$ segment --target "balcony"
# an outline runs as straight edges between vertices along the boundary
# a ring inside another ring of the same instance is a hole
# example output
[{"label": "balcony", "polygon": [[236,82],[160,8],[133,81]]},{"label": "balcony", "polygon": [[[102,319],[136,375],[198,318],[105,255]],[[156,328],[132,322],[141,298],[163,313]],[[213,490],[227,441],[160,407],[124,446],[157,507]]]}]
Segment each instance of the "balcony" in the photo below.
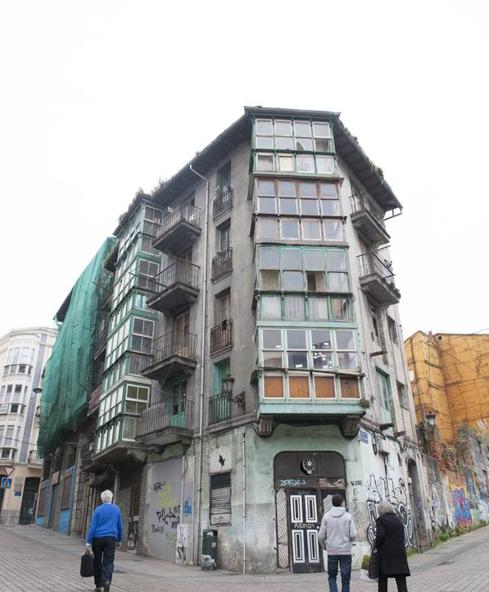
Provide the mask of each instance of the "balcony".
[{"label": "balcony", "polygon": [[[233,418],[233,416],[239,416],[245,414],[245,398],[244,393],[234,396],[232,390],[224,390],[220,393],[210,396],[209,401],[209,413],[208,422],[209,426],[217,424]],[[236,410],[233,414],[233,406]]]},{"label": "balcony", "polygon": [[233,191],[231,187],[226,187],[225,190],[218,194],[215,198],[213,202],[213,218],[215,218],[223,213],[232,209],[233,205]]},{"label": "balcony", "polygon": [[214,281],[232,272],[232,248],[229,248],[218,253],[212,260],[212,267],[211,280]]},{"label": "balcony", "polygon": [[224,320],[219,325],[215,326],[211,329],[210,336],[210,353],[213,354],[217,353],[225,349],[232,347],[233,342],[232,339],[232,320]]},{"label": "balcony", "polygon": [[186,332],[175,330],[153,340],[151,350],[151,357],[149,363],[142,371],[143,376],[162,382],[175,375],[179,374],[188,375],[192,373],[197,365],[195,351],[196,339],[196,335]]},{"label": "balcony", "polygon": [[351,196],[352,202],[352,211],[351,218],[353,226],[357,231],[362,241],[373,248],[389,242],[390,236],[387,232],[384,223],[384,211],[378,206],[377,206],[362,193],[358,193]]},{"label": "balcony", "polygon": [[102,311],[106,311],[110,310],[112,296],[114,284],[112,278],[107,284],[102,287],[100,294],[100,298],[99,302],[100,304],[100,308]]},{"label": "balcony", "polygon": [[186,396],[177,396],[170,394],[166,394],[163,400],[153,404],[144,411],[139,419],[136,437],[137,440],[147,445],[159,445],[161,446],[180,441],[190,442],[192,434],[191,427],[193,401],[186,400]]},{"label": "balcony", "polygon": [[176,254],[187,248],[191,244],[197,240],[201,232],[201,210],[193,205],[179,207],[163,218],[159,231],[152,245],[161,251],[170,252]]},{"label": "balcony", "polygon": [[148,307],[162,312],[166,315],[173,315],[179,312],[195,302],[199,293],[199,267],[183,260],[178,259],[154,277],[154,288],[155,294],[147,299]]},{"label": "balcony", "polygon": [[95,346],[94,351],[95,349],[94,360],[96,361],[103,358],[106,350],[107,343],[108,327],[108,323],[98,334],[95,341]]},{"label": "balcony", "polygon": [[390,263],[386,262],[374,253],[365,253],[359,256],[360,272],[360,284],[363,291],[379,305],[390,305],[397,304],[400,300],[400,292],[396,287],[394,281],[394,274]]},{"label": "balcony", "polygon": [[87,416],[91,416],[93,414],[97,411],[99,407],[102,390],[102,385],[100,385],[90,394],[87,409]]}]

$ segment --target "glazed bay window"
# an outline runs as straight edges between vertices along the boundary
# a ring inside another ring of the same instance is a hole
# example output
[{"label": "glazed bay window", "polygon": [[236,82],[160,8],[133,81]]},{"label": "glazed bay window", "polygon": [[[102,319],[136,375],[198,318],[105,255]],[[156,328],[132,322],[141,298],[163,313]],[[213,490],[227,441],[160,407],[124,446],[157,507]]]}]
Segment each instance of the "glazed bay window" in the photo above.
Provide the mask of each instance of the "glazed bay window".
[{"label": "glazed bay window", "polygon": [[[347,251],[343,249],[339,249],[266,246],[260,246],[258,250],[258,289],[270,291],[327,292],[346,293],[350,291],[349,285]],[[336,313],[340,315],[342,307],[335,306]]]},{"label": "glazed bay window", "polygon": [[274,241],[278,240],[291,242],[296,241],[327,242],[339,242],[343,241],[343,229],[341,221],[334,220],[298,218],[288,218],[284,217],[276,218],[267,218],[261,217],[257,220],[256,227],[256,238],[259,240],[270,241]]},{"label": "glazed bay window", "polygon": [[254,145],[256,149],[273,150],[288,150],[300,152],[333,152],[334,148],[331,127],[329,122],[310,121],[283,119],[256,119],[255,126]]},{"label": "glazed bay window", "polygon": [[336,182],[298,180],[273,179],[258,179],[256,183],[256,212],[263,214],[271,214],[334,217],[341,217],[338,189]]},{"label": "glazed bay window", "polygon": [[303,154],[287,154],[257,153],[255,156],[255,171],[268,173],[277,172],[289,174],[298,173],[304,174],[333,175],[335,171],[335,157],[331,155]]},{"label": "glazed bay window", "polygon": [[354,331],[350,329],[293,329],[263,328],[261,332],[261,341],[260,348],[262,356],[261,366],[266,369],[275,368],[286,368],[292,371],[358,371],[359,367]]}]

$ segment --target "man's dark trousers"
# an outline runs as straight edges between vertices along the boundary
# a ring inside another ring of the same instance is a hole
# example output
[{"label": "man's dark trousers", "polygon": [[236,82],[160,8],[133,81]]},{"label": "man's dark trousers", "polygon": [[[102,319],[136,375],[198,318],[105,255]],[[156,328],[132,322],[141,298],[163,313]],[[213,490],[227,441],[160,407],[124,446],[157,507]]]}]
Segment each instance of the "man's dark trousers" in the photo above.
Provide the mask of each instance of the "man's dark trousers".
[{"label": "man's dark trousers", "polygon": [[350,592],[351,567],[352,563],[352,559],[351,555],[328,555],[328,579],[330,592],[338,592],[337,581],[336,582],[338,571],[338,562],[340,565],[342,588],[342,592]]},{"label": "man's dark trousers", "polygon": [[95,586],[98,588],[102,588],[107,583],[111,583],[114,566],[114,558],[117,541],[115,537],[101,537],[92,539],[92,548],[94,556],[94,574]]}]

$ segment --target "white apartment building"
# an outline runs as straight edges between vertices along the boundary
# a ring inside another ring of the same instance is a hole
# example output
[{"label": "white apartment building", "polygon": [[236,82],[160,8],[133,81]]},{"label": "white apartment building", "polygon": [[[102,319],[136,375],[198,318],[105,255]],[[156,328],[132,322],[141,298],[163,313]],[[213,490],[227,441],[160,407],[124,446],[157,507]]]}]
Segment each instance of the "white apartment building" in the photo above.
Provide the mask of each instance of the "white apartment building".
[{"label": "white apartment building", "polygon": [[37,454],[38,410],[41,393],[40,385],[44,366],[50,355],[57,333],[55,329],[44,327],[31,327],[24,329],[15,329],[0,338],[0,480],[0,525],[30,524],[33,520],[42,467],[42,462]]}]

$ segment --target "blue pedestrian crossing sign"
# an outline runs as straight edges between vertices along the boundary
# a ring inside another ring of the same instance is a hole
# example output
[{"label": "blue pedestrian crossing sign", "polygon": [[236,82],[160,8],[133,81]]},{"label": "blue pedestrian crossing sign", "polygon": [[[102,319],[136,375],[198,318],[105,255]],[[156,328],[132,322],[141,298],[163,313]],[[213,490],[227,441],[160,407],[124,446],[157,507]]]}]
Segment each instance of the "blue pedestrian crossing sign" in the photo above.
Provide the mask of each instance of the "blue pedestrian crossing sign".
[{"label": "blue pedestrian crossing sign", "polygon": [[1,479],[0,488],[5,489],[10,489],[12,485],[12,478],[6,477],[2,477]]}]

